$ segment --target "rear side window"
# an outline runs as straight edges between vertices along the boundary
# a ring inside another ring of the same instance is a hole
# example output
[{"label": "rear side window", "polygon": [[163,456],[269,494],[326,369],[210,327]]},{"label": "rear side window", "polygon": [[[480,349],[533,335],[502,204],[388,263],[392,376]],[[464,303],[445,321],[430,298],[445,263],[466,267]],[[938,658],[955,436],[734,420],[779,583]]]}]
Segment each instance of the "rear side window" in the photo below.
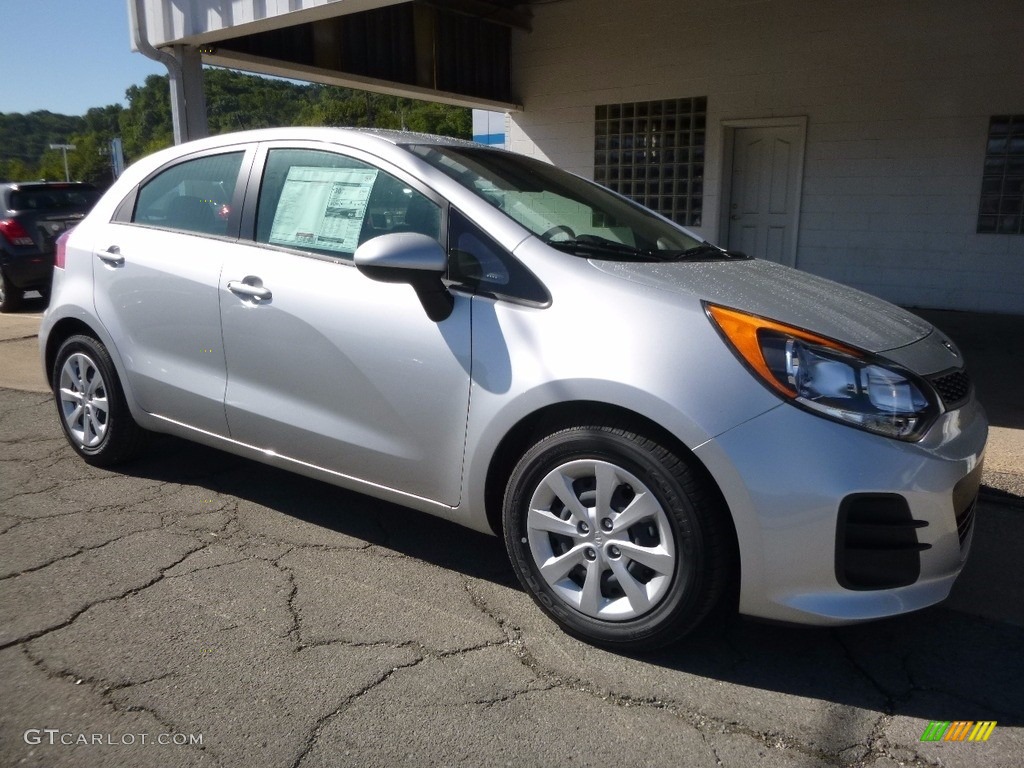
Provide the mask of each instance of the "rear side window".
[{"label": "rear side window", "polygon": [[9,207],[16,211],[56,211],[65,210],[86,211],[92,207],[99,198],[99,192],[93,188],[63,188],[56,187],[44,189],[34,189],[13,191],[10,196]]},{"label": "rear side window", "polygon": [[238,152],[206,156],[179,163],[159,173],[144,184],[139,191],[132,222],[204,234],[225,235],[244,152]]},{"label": "rear side window", "polygon": [[440,240],[440,207],[422,194],[381,169],[350,157],[324,151],[299,149],[271,149],[268,154],[257,211],[256,232],[257,242],[350,259],[358,245],[376,236],[390,232],[418,232]]}]

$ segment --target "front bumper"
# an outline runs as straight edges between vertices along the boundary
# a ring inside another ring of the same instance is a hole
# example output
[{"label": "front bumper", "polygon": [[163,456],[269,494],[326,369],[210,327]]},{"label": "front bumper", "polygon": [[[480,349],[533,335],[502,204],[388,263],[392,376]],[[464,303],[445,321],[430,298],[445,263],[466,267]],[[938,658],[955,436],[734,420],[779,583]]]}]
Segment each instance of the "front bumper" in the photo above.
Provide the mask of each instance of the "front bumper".
[{"label": "front bumper", "polygon": [[[840,624],[890,616],[926,607],[946,598],[965,561],[971,545],[972,507],[980,475],[988,424],[982,408],[973,399],[962,408],[943,415],[919,443],[904,443],[835,423],[784,404],[703,444],[695,452],[718,481],[734,518],[741,557],[740,613],[776,620],[812,624]],[[881,499],[892,505],[874,505],[852,535],[847,515],[850,508]],[[892,540],[891,529],[865,541],[863,531],[877,532],[889,522],[902,529]],[[878,564],[878,582],[872,582],[872,557]],[[904,509],[906,516],[890,515],[885,509]],[[890,540],[899,545],[894,552],[887,551]]]}]

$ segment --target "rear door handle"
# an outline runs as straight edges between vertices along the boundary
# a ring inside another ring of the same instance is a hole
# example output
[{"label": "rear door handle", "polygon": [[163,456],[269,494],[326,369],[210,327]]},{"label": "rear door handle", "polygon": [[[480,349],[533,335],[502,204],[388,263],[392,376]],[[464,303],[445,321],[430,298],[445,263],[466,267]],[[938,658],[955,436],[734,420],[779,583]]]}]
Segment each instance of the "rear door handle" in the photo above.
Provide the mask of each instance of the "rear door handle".
[{"label": "rear door handle", "polygon": [[111,245],[104,251],[97,252],[97,257],[107,265],[113,267],[120,267],[124,265],[125,259],[120,253],[119,247],[115,245]]},{"label": "rear door handle", "polygon": [[269,289],[264,287],[261,280],[257,277],[248,276],[240,281],[227,281],[227,289],[237,295],[246,297],[258,302],[263,301],[269,301],[272,297],[272,293]]}]

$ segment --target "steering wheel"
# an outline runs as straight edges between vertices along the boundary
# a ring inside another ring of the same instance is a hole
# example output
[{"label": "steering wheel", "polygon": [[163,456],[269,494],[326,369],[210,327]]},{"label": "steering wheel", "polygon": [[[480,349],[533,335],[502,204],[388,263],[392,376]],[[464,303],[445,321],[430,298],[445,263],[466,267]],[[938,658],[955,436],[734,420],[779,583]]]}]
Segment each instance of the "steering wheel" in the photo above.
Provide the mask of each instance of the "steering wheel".
[{"label": "steering wheel", "polygon": [[550,228],[540,235],[540,239],[546,243],[550,242],[554,237],[555,235],[562,234],[567,235],[569,239],[576,239],[576,234],[569,226],[559,224]]}]

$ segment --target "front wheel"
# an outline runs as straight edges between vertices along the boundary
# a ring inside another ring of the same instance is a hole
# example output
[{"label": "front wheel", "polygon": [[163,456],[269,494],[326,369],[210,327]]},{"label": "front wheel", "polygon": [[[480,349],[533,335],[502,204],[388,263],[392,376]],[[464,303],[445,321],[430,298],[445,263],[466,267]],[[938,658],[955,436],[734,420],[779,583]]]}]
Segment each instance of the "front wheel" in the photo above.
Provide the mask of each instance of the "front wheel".
[{"label": "front wheel", "polygon": [[506,545],[519,580],[540,607],[568,633],[588,642],[620,650],[643,650],[666,645],[691,632],[721,599],[734,570],[729,528],[724,510],[698,474],[666,446],[627,429],[611,423],[566,428],[542,438],[527,451],[511,474],[504,502],[503,521]]},{"label": "front wheel", "polygon": [[98,466],[113,466],[136,456],[145,444],[147,434],[135,421],[130,412],[108,351],[102,343],[90,336],[78,335],[69,338],[61,345],[57,353],[52,374],[54,396],[62,428],[70,444],[86,462]]}]

